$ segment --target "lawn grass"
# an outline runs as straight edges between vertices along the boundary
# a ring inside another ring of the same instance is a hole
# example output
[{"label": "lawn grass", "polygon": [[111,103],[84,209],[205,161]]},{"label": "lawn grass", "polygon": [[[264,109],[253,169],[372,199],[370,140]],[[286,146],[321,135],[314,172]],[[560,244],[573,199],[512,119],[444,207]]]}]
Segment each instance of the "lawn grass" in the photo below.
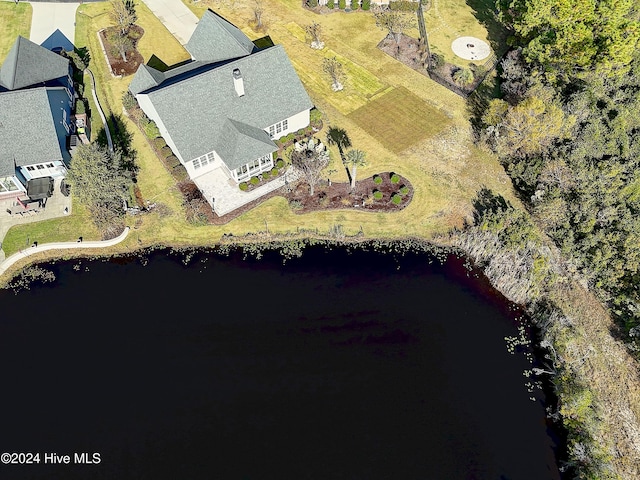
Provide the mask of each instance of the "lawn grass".
[{"label": "lawn grass", "polygon": [[72,214],[64,217],[32,223],[13,226],[7,233],[2,243],[2,248],[7,257],[35,242],[42,244],[51,242],[74,241],[80,236],[88,240],[100,240],[100,235],[90,218],[87,209],[75,199],[73,199]]},{"label": "lawn grass", "polygon": [[350,118],[372,136],[376,137],[385,148],[397,153],[438,133],[451,123],[450,119],[443,113],[422,100],[404,87],[397,87],[369,102],[364,106],[349,114]]},{"label": "lawn grass", "polygon": [[471,36],[486,41],[492,48],[494,53],[499,57],[506,51],[506,31],[495,19],[492,13],[495,9],[495,3],[491,0],[431,0],[431,6],[424,14],[429,44],[432,52],[442,54],[447,62],[468,68],[470,62],[455,55],[451,48],[451,43],[457,38],[463,36]]},{"label": "lawn grass", "polygon": [[18,35],[28,39],[30,36],[32,13],[32,6],[28,3],[17,3],[0,1],[0,64],[2,64],[8,53],[15,42]]}]

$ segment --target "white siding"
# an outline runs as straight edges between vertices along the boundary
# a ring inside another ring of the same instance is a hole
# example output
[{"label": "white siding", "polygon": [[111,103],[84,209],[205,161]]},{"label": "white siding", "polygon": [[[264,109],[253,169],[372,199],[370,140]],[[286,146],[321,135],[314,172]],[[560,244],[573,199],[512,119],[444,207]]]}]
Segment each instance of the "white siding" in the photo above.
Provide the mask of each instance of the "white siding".
[{"label": "white siding", "polygon": [[[295,132],[300,129],[305,128],[309,125],[310,121],[310,111],[311,110],[307,109],[292,116],[286,119],[287,123],[286,129],[284,129],[279,132],[275,131],[271,137],[274,141],[290,133]],[[270,126],[269,126],[264,130],[271,135]],[[279,122],[275,125],[281,124],[283,122]]]},{"label": "white siding", "polygon": [[138,94],[136,97],[140,107],[147,116],[156,123],[161,135],[167,144],[172,150],[175,156],[184,164],[186,164],[185,160],[175,145],[168,132],[165,126],[152,103],[146,94]]},{"label": "white siding", "polygon": [[[202,156],[197,159],[193,159],[185,164],[186,169],[189,175],[192,179],[202,175],[222,166],[224,165],[221,159],[215,151],[212,151],[207,154]],[[200,167],[196,169],[194,165],[194,160],[199,160],[206,155],[207,159],[206,165]]]}]

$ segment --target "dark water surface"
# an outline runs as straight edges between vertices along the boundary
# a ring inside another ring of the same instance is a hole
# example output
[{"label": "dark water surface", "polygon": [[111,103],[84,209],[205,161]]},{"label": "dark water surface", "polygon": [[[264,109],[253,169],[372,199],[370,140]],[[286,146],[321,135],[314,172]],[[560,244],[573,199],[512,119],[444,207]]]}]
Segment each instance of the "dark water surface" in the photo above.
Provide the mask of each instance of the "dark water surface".
[{"label": "dark water surface", "polygon": [[[148,254],[147,260],[75,261],[50,265],[58,280],[20,292],[0,291],[0,361],[3,369],[0,396],[0,452],[40,452],[39,465],[0,465],[0,479],[398,479],[451,480],[464,479],[531,480],[560,479],[554,455],[557,440],[546,424],[542,392],[533,403],[524,385],[525,356],[508,354],[503,337],[516,334],[518,312],[480,280],[469,277],[457,258],[442,266],[423,253],[396,257],[384,254],[308,248],[302,258],[284,264],[278,255],[257,261],[199,253],[188,261],[165,250]],[[99,465],[74,465],[74,453],[100,453]],[[70,465],[44,465],[44,453],[70,456]]]}]

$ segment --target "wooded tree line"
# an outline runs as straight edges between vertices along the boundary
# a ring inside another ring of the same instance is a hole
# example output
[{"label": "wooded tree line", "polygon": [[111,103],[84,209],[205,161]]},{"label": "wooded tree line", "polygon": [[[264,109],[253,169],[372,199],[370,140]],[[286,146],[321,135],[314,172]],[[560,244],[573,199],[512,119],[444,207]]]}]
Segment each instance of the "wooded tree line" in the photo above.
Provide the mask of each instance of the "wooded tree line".
[{"label": "wooded tree line", "polygon": [[[490,102],[481,119],[481,138],[498,154],[533,216],[592,286],[609,302],[626,335],[633,334],[640,325],[640,182],[640,139],[640,55],[638,48],[640,37],[639,14],[632,0],[515,0],[511,2],[498,0],[502,19],[513,34],[511,40],[514,46],[501,63],[501,98]],[[634,336],[625,339],[633,347]]]}]

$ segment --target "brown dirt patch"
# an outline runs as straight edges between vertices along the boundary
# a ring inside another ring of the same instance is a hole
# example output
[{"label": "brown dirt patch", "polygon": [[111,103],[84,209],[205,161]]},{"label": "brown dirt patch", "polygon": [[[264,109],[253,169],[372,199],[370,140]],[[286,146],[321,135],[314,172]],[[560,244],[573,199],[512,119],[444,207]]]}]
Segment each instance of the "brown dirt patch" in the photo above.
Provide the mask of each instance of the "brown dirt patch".
[{"label": "brown dirt patch", "polygon": [[137,43],[144,33],[144,29],[134,24],[130,29],[128,34],[133,44],[133,50],[127,53],[126,57],[128,61],[124,62],[119,54],[108,41],[109,34],[117,29],[117,27],[109,27],[101,31],[100,35],[107,57],[111,71],[115,75],[120,75],[125,76],[134,74],[137,70],[140,64],[144,63],[144,58],[136,49]]}]

